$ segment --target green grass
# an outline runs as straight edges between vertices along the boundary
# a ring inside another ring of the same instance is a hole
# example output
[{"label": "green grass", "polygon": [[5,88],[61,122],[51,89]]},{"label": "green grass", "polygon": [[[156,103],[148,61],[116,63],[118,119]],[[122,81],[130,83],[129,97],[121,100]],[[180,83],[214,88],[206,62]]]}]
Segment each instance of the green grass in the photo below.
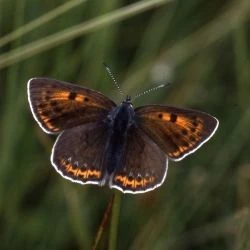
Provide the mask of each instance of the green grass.
[{"label": "green grass", "polygon": [[[250,77],[249,73],[250,59],[249,23],[250,9],[248,0],[229,1],[203,0],[187,1],[165,0],[131,1],[113,0],[109,1],[87,0],[56,1],[0,0],[0,210],[0,249],[92,249],[94,242],[98,239],[97,249],[194,250],[226,249],[241,250],[250,249],[250,197],[250,154]],[[115,192],[107,188],[90,185],[83,186],[69,182],[56,173],[50,163],[50,153],[55,137],[44,134],[33,118],[28,105],[25,83],[34,76],[45,76],[65,81],[78,83],[101,92],[119,103],[122,99],[104,70],[103,61],[111,67],[124,91],[132,96],[160,82],[172,82],[169,87],[139,98],[134,104],[139,105],[154,103],[192,108],[210,113],[219,119],[220,125],[213,138],[196,152],[180,162],[170,162],[166,181],[160,188],[148,193],[139,195],[118,195],[114,198],[113,215],[108,212],[107,207]],[[106,214],[107,222],[101,224]]]}]

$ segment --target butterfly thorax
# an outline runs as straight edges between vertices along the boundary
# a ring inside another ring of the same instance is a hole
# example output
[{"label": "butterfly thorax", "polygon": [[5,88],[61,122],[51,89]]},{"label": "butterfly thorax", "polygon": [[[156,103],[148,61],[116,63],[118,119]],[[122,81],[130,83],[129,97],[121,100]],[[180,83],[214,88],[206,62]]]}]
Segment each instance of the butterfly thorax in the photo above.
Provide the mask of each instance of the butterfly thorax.
[{"label": "butterfly thorax", "polygon": [[116,169],[122,167],[122,166],[118,165],[121,163],[121,159],[125,148],[128,128],[129,129],[134,123],[134,110],[130,102],[125,101],[122,103],[113,110],[110,115],[111,123],[110,134],[110,138],[107,149],[106,156],[106,163],[108,167],[108,173],[110,174]]},{"label": "butterfly thorax", "polygon": [[113,119],[113,123],[112,125],[113,131],[118,133],[125,134],[127,130],[134,120],[134,110],[131,104],[126,102],[123,102],[122,104],[117,107],[114,113]]}]

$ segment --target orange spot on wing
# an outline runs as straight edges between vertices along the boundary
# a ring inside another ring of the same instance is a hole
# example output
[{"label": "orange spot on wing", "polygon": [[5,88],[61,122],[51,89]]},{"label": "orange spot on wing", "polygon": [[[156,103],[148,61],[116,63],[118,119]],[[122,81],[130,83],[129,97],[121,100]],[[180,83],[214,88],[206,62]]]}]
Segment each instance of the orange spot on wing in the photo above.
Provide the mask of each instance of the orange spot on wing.
[{"label": "orange spot on wing", "polygon": [[76,174],[78,176],[80,176],[84,178],[82,179],[94,178],[92,177],[96,178],[100,178],[101,176],[101,172],[97,170],[93,170],[89,169],[85,170],[80,170],[80,168]]},{"label": "orange spot on wing", "polygon": [[59,91],[61,92],[57,92],[52,95],[51,94],[51,99],[66,100],[68,99],[69,92],[67,91]]},{"label": "orange spot on wing", "polygon": [[162,120],[166,121],[170,121],[170,114],[168,113],[163,113],[162,116]]},{"label": "orange spot on wing", "polygon": [[115,176],[115,181],[122,185],[124,187],[132,187],[130,188],[135,189],[139,187],[146,187],[151,184],[154,183],[155,179],[154,175],[147,178],[141,178],[141,180],[136,180],[135,178],[131,178],[131,180],[129,180],[130,178],[126,176],[118,175]]},{"label": "orange spot on wing", "polygon": [[195,123],[196,121],[196,126],[193,125],[192,123],[193,121],[187,118],[182,117],[178,116],[177,119],[177,125],[181,126],[181,127],[189,129],[195,127],[195,129],[198,131],[202,131],[204,127],[203,121],[199,119],[196,120]]},{"label": "orange spot on wing", "polygon": [[40,119],[45,127],[50,130],[54,132],[60,131],[58,130],[61,128],[58,128],[51,124],[53,123],[49,122],[50,119],[46,116],[41,113],[44,113],[40,110],[38,110],[38,112]]},{"label": "orange spot on wing", "polygon": [[77,95],[76,99],[74,100],[78,102],[83,102],[85,97],[86,96],[81,95]]},{"label": "orange spot on wing", "polygon": [[101,172],[99,170],[93,169],[82,169],[75,167],[70,163],[66,162],[65,160],[61,160],[61,164],[64,166],[64,170],[71,175],[75,176],[76,177],[80,177],[85,180],[90,179],[100,178],[101,176]]}]

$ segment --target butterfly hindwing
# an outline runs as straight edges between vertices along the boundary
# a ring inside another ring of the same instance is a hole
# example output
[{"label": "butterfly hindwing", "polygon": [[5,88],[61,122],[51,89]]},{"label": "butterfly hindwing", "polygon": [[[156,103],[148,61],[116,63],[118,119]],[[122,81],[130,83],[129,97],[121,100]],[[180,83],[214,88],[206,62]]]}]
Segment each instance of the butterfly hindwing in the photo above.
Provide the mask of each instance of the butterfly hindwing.
[{"label": "butterfly hindwing", "polygon": [[193,152],[209,139],[214,133],[218,126],[218,120],[212,116],[203,112],[193,110],[157,105],[150,105],[146,106],[135,108],[136,122],[138,125],[172,160],[180,160],[189,154]]},{"label": "butterfly hindwing", "polygon": [[125,193],[141,193],[152,190],[162,184],[166,176],[168,163],[166,155],[141,129],[135,127],[131,127],[128,131],[127,136],[127,140],[123,156],[121,162],[120,168],[116,169],[111,177],[110,182],[110,187],[113,187]]},{"label": "butterfly hindwing", "polygon": [[48,133],[57,133],[69,128],[82,124],[99,121],[106,117],[109,111],[117,105],[115,103],[100,93],[90,89],[75,85],[47,78],[33,78],[28,83],[28,96],[31,109],[34,117],[44,131]]},{"label": "butterfly hindwing", "polygon": [[56,170],[65,178],[77,183],[84,184],[89,183],[103,185],[105,182],[105,169],[103,169],[103,156],[108,139],[108,128],[105,123],[99,122],[101,123],[91,123],[77,126],[73,128],[68,129],[62,132],[57,139],[52,151],[51,161]]}]

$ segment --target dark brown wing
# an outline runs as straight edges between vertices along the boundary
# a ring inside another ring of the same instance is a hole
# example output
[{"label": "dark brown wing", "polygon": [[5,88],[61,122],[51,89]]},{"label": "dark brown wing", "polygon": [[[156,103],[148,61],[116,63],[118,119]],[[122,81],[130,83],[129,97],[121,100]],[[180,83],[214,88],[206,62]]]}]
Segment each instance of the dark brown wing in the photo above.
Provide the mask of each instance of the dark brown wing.
[{"label": "dark brown wing", "polygon": [[137,128],[131,128],[128,132],[127,138],[127,142],[122,162],[120,169],[116,169],[111,177],[109,184],[111,188],[115,188],[125,193],[143,193],[154,189],[162,184],[166,176],[168,163],[166,155],[141,129]]},{"label": "dark brown wing", "polygon": [[180,160],[197,149],[213,135],[218,126],[218,120],[214,117],[208,114],[199,111],[158,105],[150,105],[148,106],[139,107],[135,109],[136,119],[136,123],[172,160]]},{"label": "dark brown wing", "polygon": [[48,133],[57,133],[66,129],[82,124],[98,121],[105,117],[112,108],[116,106],[115,103],[110,100],[102,94],[90,89],[68,83],[46,78],[34,78],[28,81],[28,96],[30,107],[34,117],[44,131]]},{"label": "dark brown wing", "polygon": [[53,147],[51,157],[51,161],[57,172],[58,172],[65,178],[77,183],[84,184],[88,183],[102,185],[105,183],[105,169],[103,172],[103,156],[108,138],[107,126],[103,123],[90,123],[88,124],[82,125],[63,131],[58,137]]}]

